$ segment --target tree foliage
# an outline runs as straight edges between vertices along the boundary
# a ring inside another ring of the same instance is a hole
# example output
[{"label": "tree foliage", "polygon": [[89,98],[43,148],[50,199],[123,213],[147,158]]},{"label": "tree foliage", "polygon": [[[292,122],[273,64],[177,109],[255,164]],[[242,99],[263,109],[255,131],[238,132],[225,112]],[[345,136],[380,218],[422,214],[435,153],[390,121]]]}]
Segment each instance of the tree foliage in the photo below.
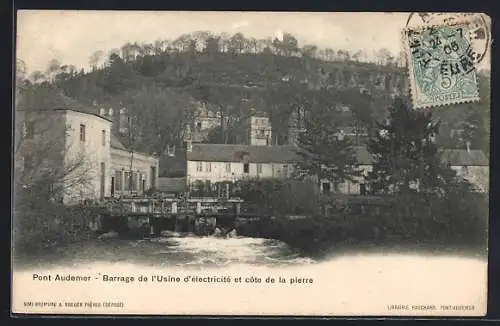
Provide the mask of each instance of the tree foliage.
[{"label": "tree foliage", "polygon": [[453,171],[442,163],[438,147],[434,141],[439,129],[439,123],[432,120],[432,112],[414,110],[401,98],[397,98],[389,110],[390,114],[387,123],[378,123],[378,129],[372,135],[368,144],[368,149],[375,159],[372,172],[369,176],[370,183],[373,190],[380,193],[399,193],[404,194],[417,191],[427,193],[444,193],[456,188],[458,181]]},{"label": "tree foliage", "polygon": [[299,152],[304,158],[298,166],[300,172],[306,175],[310,175],[318,177],[318,178],[340,183],[346,180],[353,180],[354,176],[358,175],[356,156],[355,151],[350,140],[339,135],[340,130],[337,122],[337,117],[339,113],[336,109],[335,103],[326,89],[320,96],[312,96],[309,98],[311,102],[311,109],[306,113],[304,129],[299,136],[298,143],[300,150]]},{"label": "tree foliage", "polygon": [[[141,130],[150,130],[151,122],[158,117],[158,109],[154,103],[150,109],[146,99],[150,96],[151,102],[168,103],[165,93],[181,105],[187,110],[195,110],[199,106],[195,101],[207,103],[215,107],[220,119],[218,130],[212,133],[218,143],[239,142],[245,118],[252,112],[270,116],[275,136],[273,144],[287,144],[289,115],[308,107],[307,95],[316,93],[315,97],[322,97],[321,92],[326,89],[335,94],[337,104],[351,107],[356,121],[348,121],[339,115],[339,124],[370,129],[372,120],[381,121],[390,102],[392,89],[383,86],[383,80],[376,87],[374,80],[381,80],[380,73],[398,80],[405,80],[402,70],[394,66],[392,56],[385,48],[370,57],[363,51],[352,53],[342,49],[323,49],[311,44],[300,45],[295,36],[285,32],[273,38],[255,39],[239,33],[232,35],[226,33],[216,34],[204,31],[183,34],[175,39],[160,39],[152,43],[128,42],[118,49],[95,51],[88,60],[91,68],[88,72],[53,59],[45,72],[36,72],[31,75],[31,82],[37,84],[47,81],[61,89],[65,94],[87,105],[119,106],[121,101],[124,105],[139,105],[137,100],[131,101],[132,94],[142,102],[143,110],[135,111]],[[176,109],[166,104],[164,110],[173,112],[160,113],[160,119],[177,116]],[[157,139],[151,150],[161,150],[164,144],[159,142],[172,141],[162,136]],[[453,123],[452,128],[458,128],[459,121]],[[165,133],[176,134],[174,129]],[[396,82],[395,87],[405,87]]]}]

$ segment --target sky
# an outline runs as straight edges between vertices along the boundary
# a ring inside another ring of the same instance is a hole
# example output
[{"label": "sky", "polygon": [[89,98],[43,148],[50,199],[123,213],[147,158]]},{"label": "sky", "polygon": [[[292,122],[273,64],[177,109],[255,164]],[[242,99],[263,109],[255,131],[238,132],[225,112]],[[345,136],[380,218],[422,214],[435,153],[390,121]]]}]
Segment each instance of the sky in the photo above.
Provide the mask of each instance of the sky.
[{"label": "sky", "polygon": [[357,13],[253,12],[161,12],[127,11],[23,10],[18,12],[17,39],[17,58],[25,62],[27,74],[37,70],[44,71],[51,59],[57,58],[64,64],[76,66],[87,70],[89,66],[89,58],[94,51],[102,50],[106,53],[111,49],[120,47],[127,42],[153,42],[159,39],[174,39],[182,34],[196,31],[205,30],[217,33],[226,32],[232,34],[240,32],[249,37],[264,38],[276,36],[287,31],[297,37],[299,45],[313,44],[323,48],[329,47],[335,50],[343,49],[353,52],[361,50],[371,53],[382,48],[388,48],[395,56],[401,51],[401,30],[406,24],[409,13]]}]

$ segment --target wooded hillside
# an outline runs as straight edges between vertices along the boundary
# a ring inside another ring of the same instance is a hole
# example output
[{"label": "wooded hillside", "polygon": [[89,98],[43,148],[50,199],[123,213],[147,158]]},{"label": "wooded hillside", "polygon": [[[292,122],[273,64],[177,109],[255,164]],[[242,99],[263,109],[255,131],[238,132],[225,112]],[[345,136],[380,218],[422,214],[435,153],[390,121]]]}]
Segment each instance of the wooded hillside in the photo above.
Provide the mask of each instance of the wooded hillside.
[{"label": "wooded hillside", "polygon": [[[375,122],[383,120],[394,95],[405,95],[408,88],[405,68],[401,68],[402,60],[382,48],[370,62],[363,52],[351,53],[345,50],[321,49],[314,45],[299,45],[295,37],[285,32],[281,40],[276,38],[259,40],[246,37],[240,33],[233,35],[214,35],[208,32],[195,32],[181,36],[175,40],[159,40],[153,44],[128,43],[107,53],[98,50],[89,59],[90,71],[78,70],[75,66],[65,65],[54,59],[45,72],[34,72],[24,84],[24,89],[37,88],[41,83],[61,90],[67,95],[89,106],[115,108],[126,107],[137,120],[137,137],[127,142],[131,147],[140,147],[143,151],[163,153],[168,144],[181,144],[184,125],[192,121],[195,110],[203,102],[221,113],[220,131],[212,142],[235,142],[232,134],[241,129],[241,121],[252,112],[261,112],[270,116],[273,128],[278,134],[286,134],[288,119],[293,110],[306,110],[313,105],[350,106],[356,122],[369,129]],[[489,130],[489,77],[480,76],[481,102],[436,109],[433,117],[442,119],[442,130],[437,139],[444,147],[462,147],[466,137],[475,148],[487,149]],[[463,131],[460,137],[455,134],[456,130]]]}]

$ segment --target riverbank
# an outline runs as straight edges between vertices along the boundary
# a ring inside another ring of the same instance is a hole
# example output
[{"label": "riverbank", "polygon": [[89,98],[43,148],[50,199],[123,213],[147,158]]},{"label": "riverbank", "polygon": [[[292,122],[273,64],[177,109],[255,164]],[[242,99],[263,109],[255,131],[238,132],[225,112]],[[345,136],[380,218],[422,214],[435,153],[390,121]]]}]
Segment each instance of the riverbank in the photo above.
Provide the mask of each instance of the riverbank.
[{"label": "riverbank", "polygon": [[91,221],[95,215],[91,208],[84,206],[67,206],[47,204],[36,208],[19,208],[14,211],[13,222],[13,254],[17,256],[35,256],[40,253],[44,253],[69,244],[94,238],[98,235],[91,229],[89,221]]},{"label": "riverbank", "polygon": [[433,254],[439,254],[475,257],[486,257],[488,244],[488,223],[487,214],[482,218],[471,215],[458,215],[442,213],[441,215],[426,214],[418,214],[408,215],[400,214],[395,206],[390,214],[366,215],[339,215],[326,217],[322,216],[299,220],[291,220],[284,218],[278,218],[270,224],[268,236],[280,240],[312,257],[321,259],[334,253],[361,252],[425,252]]}]

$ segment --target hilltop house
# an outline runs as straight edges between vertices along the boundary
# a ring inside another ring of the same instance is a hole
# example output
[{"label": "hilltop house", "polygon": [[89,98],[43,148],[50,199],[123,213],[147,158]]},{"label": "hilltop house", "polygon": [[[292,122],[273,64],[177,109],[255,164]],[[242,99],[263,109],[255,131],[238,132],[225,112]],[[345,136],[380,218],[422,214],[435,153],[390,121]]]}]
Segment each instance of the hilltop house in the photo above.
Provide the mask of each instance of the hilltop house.
[{"label": "hilltop house", "polygon": [[158,159],[145,154],[133,153],[126,149],[112,132],[112,120],[106,115],[100,115],[97,108],[88,107],[66,96],[61,92],[47,87],[23,95],[16,109],[16,134],[15,157],[16,181],[22,184],[24,188],[44,186],[55,200],[68,204],[79,202],[87,199],[98,200],[129,190],[138,193],[155,186],[157,182]]},{"label": "hilltop house", "polygon": [[272,141],[272,128],[271,123],[269,117],[261,115],[263,116],[252,116],[248,119],[246,129],[247,134],[246,137],[246,144],[250,145],[261,146],[267,146],[271,145]]}]

